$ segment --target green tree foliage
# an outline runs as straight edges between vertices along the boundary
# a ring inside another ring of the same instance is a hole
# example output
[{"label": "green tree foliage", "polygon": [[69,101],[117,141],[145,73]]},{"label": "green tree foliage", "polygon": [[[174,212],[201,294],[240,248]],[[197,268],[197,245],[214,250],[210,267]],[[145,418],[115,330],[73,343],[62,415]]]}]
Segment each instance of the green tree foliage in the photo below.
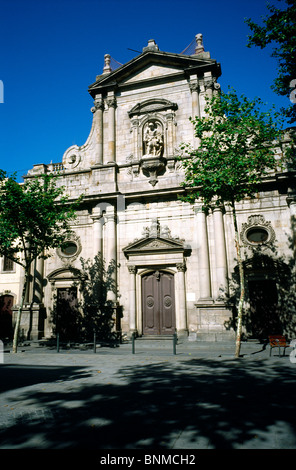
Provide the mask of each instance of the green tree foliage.
[{"label": "green tree foliage", "polygon": [[[249,35],[248,47],[255,46],[264,48],[269,44],[273,45],[272,57],[276,58],[278,65],[278,75],[274,82],[272,89],[278,94],[289,98],[291,94],[296,87],[296,50],[295,46],[296,42],[296,4],[295,0],[279,0],[286,2],[287,9],[279,9],[272,5],[267,4],[270,15],[262,18],[264,25],[258,25],[250,19],[246,19],[245,21],[252,31],[252,35]],[[289,118],[291,123],[296,122],[296,108],[295,103],[287,108],[282,110],[285,116]]]},{"label": "green tree foliage", "polygon": [[90,340],[95,332],[97,340],[104,341],[112,341],[116,339],[116,332],[114,331],[115,321],[115,314],[113,302],[108,299],[108,292],[112,292],[116,293],[116,285],[113,278],[113,274],[117,267],[115,261],[112,259],[107,267],[106,264],[100,253],[91,260],[80,259],[82,268],[78,275],[78,281],[82,295],[82,300],[80,303],[80,309],[82,313],[83,333],[84,338]]},{"label": "green tree foliage", "polygon": [[[105,262],[100,253],[98,253],[93,260],[80,258],[81,265],[81,269],[74,268],[70,268],[73,274],[74,281],[71,287],[68,288],[65,296],[56,296],[52,312],[52,320],[54,333],[59,335],[60,341],[66,341],[89,342],[93,341],[94,333],[96,334],[96,340],[106,342],[111,344],[118,340],[118,332],[115,331],[116,323],[116,316],[121,312],[116,312],[116,308],[111,300],[108,300],[108,293],[113,292],[117,294],[113,274],[117,267],[114,260],[111,260],[107,268]],[[78,289],[81,294],[78,301],[77,296]]]},{"label": "green tree foliage", "polygon": [[44,174],[34,178],[27,179],[24,184],[18,184],[14,176],[8,177],[4,171],[0,170],[0,255],[5,256],[24,268],[25,276],[24,285],[15,327],[13,345],[13,351],[17,353],[17,346],[21,316],[24,300],[29,278],[31,265],[36,258],[48,258],[50,249],[62,246],[65,239],[70,230],[70,222],[75,216],[75,206],[70,204],[68,197],[64,195],[64,189],[57,186],[57,176]]},{"label": "green tree foliage", "polygon": [[205,117],[192,119],[196,137],[201,141],[198,150],[190,150],[187,144],[182,147],[190,156],[182,159],[182,164],[185,171],[185,178],[182,184],[186,193],[180,199],[192,203],[198,199],[202,199],[205,209],[214,204],[229,204],[232,210],[235,233],[235,241],[240,278],[240,299],[238,313],[236,348],[236,356],[239,357],[241,338],[244,295],[244,276],[237,222],[236,209],[236,203],[243,200],[247,196],[253,198],[264,178],[277,169],[280,163],[275,157],[274,149],[281,137],[281,122],[275,113],[273,118],[271,111],[262,111],[262,104],[261,99],[249,100],[244,96],[238,97],[234,89],[226,93],[222,93],[211,98],[206,98]]}]

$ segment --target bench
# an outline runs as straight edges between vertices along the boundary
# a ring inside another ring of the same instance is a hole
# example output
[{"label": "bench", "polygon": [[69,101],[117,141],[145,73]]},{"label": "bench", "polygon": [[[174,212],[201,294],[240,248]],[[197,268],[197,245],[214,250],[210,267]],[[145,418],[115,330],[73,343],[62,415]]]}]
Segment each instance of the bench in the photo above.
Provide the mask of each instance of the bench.
[{"label": "bench", "polygon": [[281,356],[280,349],[281,348],[282,348],[284,349],[283,354],[284,357],[285,353],[285,349],[291,346],[287,342],[285,336],[281,335],[272,335],[267,338],[269,338],[270,352],[270,357],[271,355],[272,349],[276,347],[279,349],[279,356]]}]

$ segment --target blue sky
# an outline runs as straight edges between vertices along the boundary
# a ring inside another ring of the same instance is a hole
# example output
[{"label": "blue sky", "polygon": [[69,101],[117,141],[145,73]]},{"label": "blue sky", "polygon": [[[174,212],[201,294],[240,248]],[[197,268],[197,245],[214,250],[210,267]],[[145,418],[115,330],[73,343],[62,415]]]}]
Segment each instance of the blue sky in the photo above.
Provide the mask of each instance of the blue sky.
[{"label": "blue sky", "polygon": [[219,82],[225,91],[229,85],[250,98],[258,96],[270,106],[274,104],[278,107],[290,105],[288,98],[278,97],[270,88],[276,75],[277,62],[270,57],[271,49],[247,48],[247,36],[250,32],[243,19],[248,17],[259,23],[261,16],[269,14],[264,0],[127,0],[0,0],[1,29],[0,34],[0,79],[4,86],[4,102],[0,104],[0,168],[10,173],[16,171],[19,178],[37,163],[61,162],[63,154],[68,147],[74,144],[84,145],[91,128],[93,102],[88,92],[88,87],[103,70],[104,54],[109,53],[117,62],[124,63],[139,55],[129,49],[140,51],[146,46],[149,39],[154,39],[162,51],[180,53],[188,46],[198,32],[203,34],[205,50],[210,52],[212,57],[221,63],[222,73]]}]

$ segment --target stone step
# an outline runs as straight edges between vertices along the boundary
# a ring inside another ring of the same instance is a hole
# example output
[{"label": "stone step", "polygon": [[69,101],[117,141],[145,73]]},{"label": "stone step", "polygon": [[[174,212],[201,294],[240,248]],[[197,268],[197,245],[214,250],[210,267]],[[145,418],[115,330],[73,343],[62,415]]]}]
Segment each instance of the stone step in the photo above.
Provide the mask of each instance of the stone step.
[{"label": "stone step", "polygon": [[136,338],[136,341],[173,341],[173,335],[144,335],[146,336],[141,336]]}]

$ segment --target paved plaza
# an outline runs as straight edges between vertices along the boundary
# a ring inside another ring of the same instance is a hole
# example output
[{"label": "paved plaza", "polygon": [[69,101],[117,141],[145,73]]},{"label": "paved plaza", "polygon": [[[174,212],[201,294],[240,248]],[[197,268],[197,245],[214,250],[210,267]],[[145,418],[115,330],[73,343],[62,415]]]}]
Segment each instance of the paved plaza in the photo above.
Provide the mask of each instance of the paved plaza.
[{"label": "paved plaza", "polygon": [[102,347],[96,350],[62,349],[57,353],[55,349],[28,346],[20,347],[16,355],[5,347],[4,360],[0,367],[0,449],[152,449],[156,450],[185,449],[296,449],[296,411],[295,407],[296,385],[296,364],[291,361],[290,348],[280,358],[275,350],[270,358],[269,348],[257,343],[242,343],[240,359],[234,359],[234,343],[179,342],[175,352],[170,342],[147,342],[136,341],[134,355],[130,342],[114,348]]}]

